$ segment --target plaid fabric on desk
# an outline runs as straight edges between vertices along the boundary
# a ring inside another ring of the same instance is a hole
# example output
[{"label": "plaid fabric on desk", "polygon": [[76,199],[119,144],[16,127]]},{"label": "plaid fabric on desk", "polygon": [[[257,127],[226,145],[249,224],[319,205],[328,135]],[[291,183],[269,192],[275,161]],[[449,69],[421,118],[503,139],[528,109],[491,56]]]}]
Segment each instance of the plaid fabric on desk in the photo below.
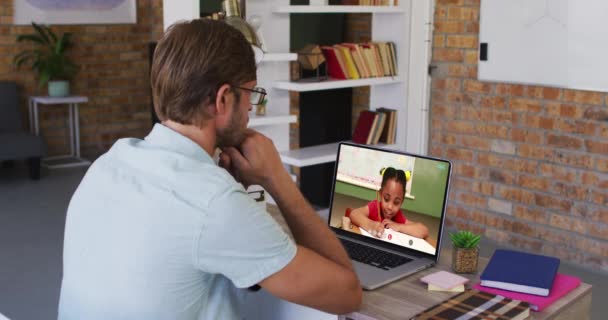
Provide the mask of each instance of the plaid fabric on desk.
[{"label": "plaid fabric on desk", "polygon": [[530,314],[530,308],[528,303],[499,296],[475,290],[468,290],[426,310],[412,318],[416,320],[451,320],[455,319],[462,320],[494,319],[501,320],[520,320],[527,319]]}]

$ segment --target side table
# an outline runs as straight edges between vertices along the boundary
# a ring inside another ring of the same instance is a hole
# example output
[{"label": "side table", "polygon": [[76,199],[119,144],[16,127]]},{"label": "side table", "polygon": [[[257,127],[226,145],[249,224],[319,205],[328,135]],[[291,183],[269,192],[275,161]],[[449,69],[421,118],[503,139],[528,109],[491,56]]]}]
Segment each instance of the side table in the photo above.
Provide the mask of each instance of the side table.
[{"label": "side table", "polygon": [[42,159],[43,164],[49,168],[62,168],[87,165],[91,164],[91,162],[80,157],[80,143],[79,120],[79,111],[78,107],[80,103],[88,103],[88,98],[84,96],[51,97],[47,96],[34,96],[29,99],[30,130],[36,135],[40,135],[39,120],[39,105],[68,105],[69,115],[70,149],[70,154],[50,157]]}]

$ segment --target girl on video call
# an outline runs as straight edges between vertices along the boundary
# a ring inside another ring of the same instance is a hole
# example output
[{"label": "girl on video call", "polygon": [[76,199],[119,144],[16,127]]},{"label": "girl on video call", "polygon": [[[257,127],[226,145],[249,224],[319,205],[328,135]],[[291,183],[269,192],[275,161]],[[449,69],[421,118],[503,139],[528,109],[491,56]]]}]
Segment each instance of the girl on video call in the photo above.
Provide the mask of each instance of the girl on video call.
[{"label": "girl on video call", "polygon": [[350,214],[350,218],[352,223],[362,228],[374,236],[378,237],[382,237],[385,228],[389,228],[396,231],[420,238],[426,238],[428,235],[428,229],[424,224],[408,220],[400,209],[406,193],[406,183],[409,178],[403,170],[388,167],[381,170],[382,180],[380,189],[377,192],[377,199],[370,202],[365,206],[353,210]]}]

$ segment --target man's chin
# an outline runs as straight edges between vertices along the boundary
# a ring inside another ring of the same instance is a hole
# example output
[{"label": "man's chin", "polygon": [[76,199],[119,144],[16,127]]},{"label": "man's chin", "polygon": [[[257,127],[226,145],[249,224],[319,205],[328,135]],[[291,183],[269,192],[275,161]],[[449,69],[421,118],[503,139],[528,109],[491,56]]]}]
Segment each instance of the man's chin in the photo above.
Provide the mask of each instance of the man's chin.
[{"label": "man's chin", "polygon": [[235,135],[228,137],[219,137],[218,135],[217,146],[221,148],[224,147],[235,147],[240,146],[245,136],[244,134],[237,134],[239,135]]}]

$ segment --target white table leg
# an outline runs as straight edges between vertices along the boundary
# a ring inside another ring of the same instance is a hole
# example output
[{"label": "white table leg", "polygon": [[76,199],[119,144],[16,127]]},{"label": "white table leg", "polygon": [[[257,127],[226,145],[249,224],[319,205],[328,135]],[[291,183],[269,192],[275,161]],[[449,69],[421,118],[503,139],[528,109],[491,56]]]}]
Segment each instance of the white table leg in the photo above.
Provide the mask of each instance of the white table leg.
[{"label": "white table leg", "polygon": [[79,113],[78,104],[73,104],[74,112],[74,117],[75,137],[75,145],[76,157],[80,159],[80,142],[79,121]]},{"label": "white table leg", "polygon": [[70,152],[70,156],[74,156],[76,155],[75,150],[74,127],[74,108],[73,104],[69,104],[68,107],[69,113],[69,117],[68,121],[69,125],[69,134]]},{"label": "white table leg", "polygon": [[38,110],[38,106],[37,102],[35,102],[33,103],[34,123],[34,131],[35,135],[39,136],[39,127]]},{"label": "white table leg", "polygon": [[30,133],[34,133],[34,123],[33,106],[33,102],[31,98],[29,98],[28,101],[28,107],[29,123],[29,127]]}]

